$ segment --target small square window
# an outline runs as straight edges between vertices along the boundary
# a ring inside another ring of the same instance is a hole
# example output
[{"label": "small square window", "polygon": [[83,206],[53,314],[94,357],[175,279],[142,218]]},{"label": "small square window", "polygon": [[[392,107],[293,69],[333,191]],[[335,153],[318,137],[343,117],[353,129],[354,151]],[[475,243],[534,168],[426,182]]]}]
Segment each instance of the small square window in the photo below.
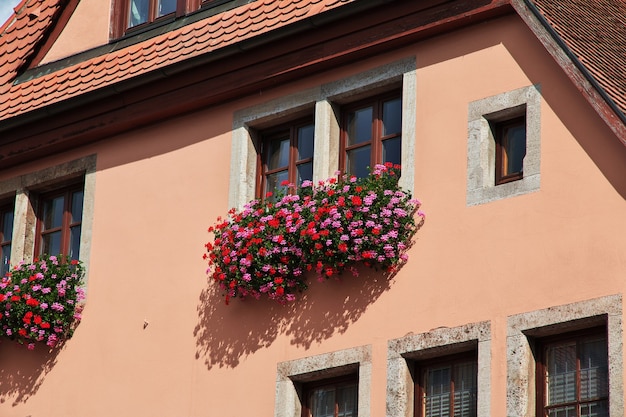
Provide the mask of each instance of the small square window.
[{"label": "small square window", "polygon": [[303,385],[303,397],[305,401],[302,411],[302,417],[358,417],[358,374],[344,376],[330,379],[308,383]]},{"label": "small square window", "polygon": [[68,187],[41,195],[39,199],[39,206],[37,216],[37,227],[35,247],[35,253],[39,255],[43,254],[56,255],[62,254],[68,256],[72,259],[79,259],[80,253],[80,241],[83,207],[83,184]]},{"label": "small square window", "polygon": [[261,150],[260,155],[257,184],[257,197],[262,198],[269,192],[273,192],[285,181],[300,186],[304,180],[312,180],[313,174],[314,132],[314,123],[310,120],[304,120],[261,132],[260,137]]},{"label": "small square window", "polygon": [[581,417],[585,416],[608,417],[609,413],[608,353],[606,328],[602,327],[591,330],[567,334],[540,340],[540,356],[537,362],[537,417]]},{"label": "small square window", "polygon": [[14,203],[9,203],[0,207],[0,252],[2,257],[0,263],[0,275],[3,276],[9,271],[11,254],[13,225],[14,221]]},{"label": "small square window", "polygon": [[446,417],[450,416],[461,417],[477,417],[477,356],[475,351],[467,353],[440,358],[426,362],[416,362],[415,374],[418,379],[415,385],[416,410],[414,414],[419,417]]},{"label": "small square window", "polygon": [[402,100],[400,91],[384,95],[366,100],[344,107],[342,115],[342,125],[340,167],[341,171],[360,178],[365,177],[369,174],[369,169],[376,164],[388,162],[395,164],[401,164],[402,118]]},{"label": "small square window", "polygon": [[494,135],[496,147],[496,177],[495,181],[496,185],[518,180],[523,178],[523,164],[526,153],[526,118],[523,116],[514,119],[496,123],[494,125]]}]

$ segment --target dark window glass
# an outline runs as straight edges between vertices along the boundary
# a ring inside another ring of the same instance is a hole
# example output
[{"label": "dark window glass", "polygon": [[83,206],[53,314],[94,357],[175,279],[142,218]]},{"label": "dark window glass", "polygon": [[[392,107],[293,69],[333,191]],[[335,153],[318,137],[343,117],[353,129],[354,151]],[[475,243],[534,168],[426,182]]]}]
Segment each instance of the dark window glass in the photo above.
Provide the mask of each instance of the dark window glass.
[{"label": "dark window glass", "polygon": [[561,339],[557,338],[548,339],[542,343],[542,361],[538,361],[538,372],[541,382],[538,388],[538,415],[552,417],[593,417],[608,417],[608,355],[607,340],[604,328],[594,332],[581,332],[567,336]]},{"label": "dark window glass", "polygon": [[304,396],[306,403],[303,407],[303,416],[308,417],[358,417],[358,376],[351,376],[331,379],[305,385],[304,390]]},{"label": "dark window glass", "polygon": [[399,92],[377,97],[346,106],[342,115],[343,122],[341,146],[340,169],[350,175],[361,177],[367,176],[374,165],[379,163],[390,162],[400,165],[401,159],[401,136],[402,114],[402,101]]},{"label": "dark window glass", "polygon": [[283,180],[300,186],[304,180],[312,180],[313,170],[314,136],[314,124],[307,121],[299,121],[268,130],[261,133],[261,162],[259,168],[259,184],[257,197],[262,198],[269,192],[273,192],[280,187]]},{"label": "dark window glass", "polygon": [[0,237],[0,251],[2,257],[0,261],[0,275],[3,276],[9,271],[10,267],[11,246],[12,240],[12,235],[14,219],[14,204],[7,204],[7,205],[0,207],[0,220],[2,223],[0,227],[2,234]]},{"label": "dark window glass", "polygon": [[526,123],[525,116],[511,120],[495,124],[496,146],[496,184],[500,184],[523,178],[523,161],[526,154]]},{"label": "dark window glass", "polygon": [[148,22],[149,16],[149,10],[150,4],[149,0],[130,0],[129,15],[129,22],[128,27],[132,27]]},{"label": "dark window glass", "polygon": [[80,255],[80,239],[83,205],[83,190],[81,185],[60,190],[42,195],[39,201],[39,208],[37,233],[39,237],[36,242],[36,254],[42,254],[57,255],[61,254],[69,256],[73,259],[78,259]]}]

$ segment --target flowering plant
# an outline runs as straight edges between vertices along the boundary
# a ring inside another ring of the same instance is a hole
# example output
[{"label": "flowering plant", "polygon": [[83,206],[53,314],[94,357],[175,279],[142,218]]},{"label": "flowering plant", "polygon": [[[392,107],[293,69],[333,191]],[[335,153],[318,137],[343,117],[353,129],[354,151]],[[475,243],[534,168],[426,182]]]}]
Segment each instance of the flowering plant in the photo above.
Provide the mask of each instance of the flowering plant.
[{"label": "flowering plant", "polygon": [[[311,181],[304,181],[296,193],[279,192],[278,196],[268,195],[265,201],[254,200],[244,206],[242,211],[230,210],[227,219],[218,218],[216,225],[209,228],[209,232],[214,234],[214,240],[205,245],[207,251],[204,255],[209,265],[208,272],[225,293],[226,303],[233,297],[253,296],[258,299],[263,294],[280,302],[295,300],[295,293],[308,288],[304,276],[306,271],[314,271],[320,280],[341,274],[347,269],[356,275],[358,262],[393,273],[407,258],[406,251],[410,245],[412,237],[424,221],[424,214],[419,210],[420,202],[411,198],[410,194],[400,189],[398,185],[400,165],[376,165],[368,177],[360,179],[353,177],[332,178],[314,185]],[[288,191],[295,188],[294,184],[282,183]],[[415,212],[420,220],[416,223]]]},{"label": "flowering plant", "polygon": [[45,255],[29,263],[20,262],[0,280],[0,324],[2,335],[18,341],[21,344],[27,343],[29,349],[34,349],[36,342],[44,342],[49,347],[55,347],[60,341],[71,337],[81,317],[82,305],[85,295],[82,287],[84,272],[81,262],[74,260],[70,260],[63,256],[51,256]]}]

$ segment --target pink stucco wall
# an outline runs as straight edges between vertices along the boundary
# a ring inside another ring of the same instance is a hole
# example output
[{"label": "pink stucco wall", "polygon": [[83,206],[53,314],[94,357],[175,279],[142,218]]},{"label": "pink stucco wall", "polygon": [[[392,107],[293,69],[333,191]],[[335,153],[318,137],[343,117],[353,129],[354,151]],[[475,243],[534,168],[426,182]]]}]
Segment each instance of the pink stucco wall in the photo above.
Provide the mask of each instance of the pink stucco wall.
[{"label": "pink stucco wall", "polygon": [[[87,304],[83,321],[64,349],[49,356],[42,351],[31,352],[4,341],[0,346],[0,415],[9,417],[138,416],[271,416],[274,411],[276,368],[278,362],[369,344],[373,349],[371,416],[385,415],[387,341],[408,334],[488,320],[492,321],[492,416],[506,414],[506,320],[509,315],[625,291],[622,274],[626,263],[622,248],[626,245],[626,180],[620,173],[626,159],[626,151],[520,20],[511,16],[415,44],[410,47],[237,101],[119,136],[0,175],[0,180],[86,155],[97,153],[96,192]],[[410,253],[410,261],[391,282],[381,282],[378,276],[314,284],[302,299],[285,308],[265,301],[232,302],[229,307],[206,281],[202,247],[209,237],[205,229],[227,210],[232,119],[234,111],[409,56],[417,57],[416,131],[415,142],[415,192],[428,216]],[[541,188],[538,192],[472,207],[466,207],[467,110],[471,101],[534,84],[541,84]]]}]

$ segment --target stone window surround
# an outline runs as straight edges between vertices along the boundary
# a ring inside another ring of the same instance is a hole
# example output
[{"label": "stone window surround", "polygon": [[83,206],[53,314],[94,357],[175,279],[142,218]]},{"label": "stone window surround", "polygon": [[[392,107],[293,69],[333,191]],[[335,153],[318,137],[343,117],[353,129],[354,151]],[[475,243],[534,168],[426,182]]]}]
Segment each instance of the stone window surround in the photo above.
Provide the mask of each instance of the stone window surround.
[{"label": "stone window surround", "polygon": [[387,378],[386,417],[409,417],[414,415],[414,390],[415,384],[412,373],[412,364],[416,361],[430,359],[476,349],[478,357],[478,372],[477,415],[481,417],[490,417],[491,379],[491,326],[489,321],[485,321],[451,328],[437,328],[425,333],[411,335],[388,341]]},{"label": "stone window surround", "polygon": [[[540,145],[541,125],[540,120],[541,100],[540,85],[532,85],[469,103],[468,116],[467,173],[467,189],[466,204],[470,206],[482,204],[492,201],[533,192],[540,190]],[[496,145],[490,123],[510,119],[522,115],[526,115],[526,154],[523,164],[523,179],[497,185],[495,185],[495,163]]]},{"label": "stone window surround", "polygon": [[255,129],[267,127],[298,115],[314,114],[315,121],[313,173],[314,182],[333,177],[339,164],[340,132],[339,105],[402,85],[402,175],[399,186],[413,193],[414,173],[416,75],[416,65],[414,56],[338,80],[235,112],[234,116],[232,137],[229,192],[229,207],[240,208],[255,197],[257,153],[255,146]]},{"label": "stone window surround", "polygon": [[56,184],[63,185],[66,181],[84,176],[84,189],[83,214],[81,228],[80,259],[87,267],[89,263],[94,205],[96,162],[96,155],[90,155],[82,158],[9,179],[0,181],[0,196],[7,198],[15,198],[14,221],[11,252],[11,265],[22,260],[29,262],[33,260],[36,228],[37,197],[38,192],[52,189]]},{"label": "stone window surround", "polygon": [[372,352],[371,346],[367,345],[308,357],[279,363],[277,367],[275,410],[275,417],[301,417],[302,403],[300,397],[302,383],[311,382],[358,372],[358,411],[359,417],[370,417],[371,378],[372,366],[371,362]]},{"label": "stone window surround", "polygon": [[623,380],[622,301],[621,295],[611,295],[603,297],[510,316],[507,321],[507,417],[534,417],[536,409],[535,398],[535,373],[534,338],[548,336],[603,325],[607,325],[609,369],[609,415],[614,416],[624,416]]}]

